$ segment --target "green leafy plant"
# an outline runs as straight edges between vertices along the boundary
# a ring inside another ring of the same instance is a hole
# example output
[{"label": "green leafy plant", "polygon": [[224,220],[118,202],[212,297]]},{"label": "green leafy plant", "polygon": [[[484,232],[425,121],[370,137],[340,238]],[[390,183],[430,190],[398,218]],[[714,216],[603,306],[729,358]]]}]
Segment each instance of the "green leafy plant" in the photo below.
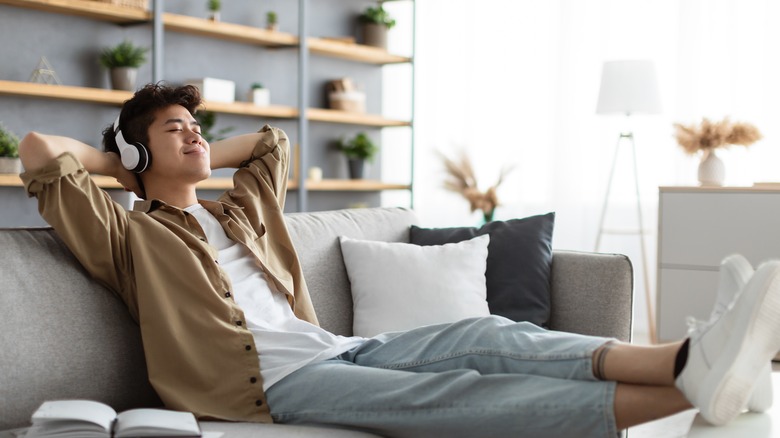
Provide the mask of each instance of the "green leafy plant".
[{"label": "green leafy plant", "polygon": [[270,25],[274,25],[278,23],[278,18],[277,13],[273,11],[269,11],[266,15],[267,24]]},{"label": "green leafy plant", "polygon": [[194,116],[200,125],[202,137],[208,142],[210,143],[224,139],[226,134],[234,130],[236,127],[228,127],[220,129],[216,133],[212,133],[212,129],[216,123],[216,113],[209,111],[198,111]]},{"label": "green leafy plant", "polygon": [[19,139],[14,133],[9,130],[0,122],[0,157],[14,158],[18,158],[18,153]]},{"label": "green leafy plant", "polygon": [[252,90],[257,89],[262,89],[264,88],[263,84],[258,82],[253,82],[250,87]]},{"label": "green leafy plant", "polygon": [[348,158],[353,159],[364,159],[372,162],[379,149],[364,132],[360,132],[353,138],[349,140],[341,139],[336,147]]},{"label": "green leafy plant", "polygon": [[150,49],[133,45],[130,41],[126,40],[116,46],[104,48],[99,57],[99,61],[102,66],[106,68],[127,67],[137,68],[146,62],[146,53]]},{"label": "green leafy plant", "polygon": [[220,11],[221,7],[221,0],[208,0],[207,4],[208,10],[212,12],[216,12]]},{"label": "green leafy plant", "polygon": [[359,17],[359,21],[363,23],[371,23],[383,25],[390,29],[396,25],[396,20],[392,18],[386,10],[385,11],[381,4],[376,7],[368,7]]}]

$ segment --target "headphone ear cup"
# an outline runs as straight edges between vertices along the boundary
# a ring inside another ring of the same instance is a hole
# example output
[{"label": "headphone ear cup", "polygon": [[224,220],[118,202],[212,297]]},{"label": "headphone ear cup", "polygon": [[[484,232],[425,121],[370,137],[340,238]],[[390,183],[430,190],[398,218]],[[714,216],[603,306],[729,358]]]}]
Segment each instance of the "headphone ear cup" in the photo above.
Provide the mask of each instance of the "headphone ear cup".
[{"label": "headphone ear cup", "polygon": [[138,155],[137,165],[132,169],[133,172],[140,173],[144,172],[150,164],[151,160],[151,156],[147,148],[141,143],[134,143],[132,149],[135,150]]}]

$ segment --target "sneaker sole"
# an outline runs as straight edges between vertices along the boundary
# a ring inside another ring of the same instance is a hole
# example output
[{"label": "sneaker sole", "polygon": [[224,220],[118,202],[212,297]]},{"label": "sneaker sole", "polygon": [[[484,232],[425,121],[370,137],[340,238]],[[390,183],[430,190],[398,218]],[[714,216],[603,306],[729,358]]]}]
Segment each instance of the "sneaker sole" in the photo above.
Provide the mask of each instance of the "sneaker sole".
[{"label": "sneaker sole", "polygon": [[[755,298],[750,317],[752,322],[740,337],[730,339],[728,349],[732,349],[737,343],[741,344],[735,359],[727,357],[717,363],[713,369],[712,378],[720,381],[709,382],[704,388],[712,388],[711,391],[704,391],[703,400],[711,400],[706,410],[709,414],[707,420],[716,425],[725,425],[741,412],[753,389],[757,376],[780,348],[780,262],[771,262],[774,269],[761,270],[765,278],[761,280],[763,294]],[[747,338],[751,342],[744,342]]]}]

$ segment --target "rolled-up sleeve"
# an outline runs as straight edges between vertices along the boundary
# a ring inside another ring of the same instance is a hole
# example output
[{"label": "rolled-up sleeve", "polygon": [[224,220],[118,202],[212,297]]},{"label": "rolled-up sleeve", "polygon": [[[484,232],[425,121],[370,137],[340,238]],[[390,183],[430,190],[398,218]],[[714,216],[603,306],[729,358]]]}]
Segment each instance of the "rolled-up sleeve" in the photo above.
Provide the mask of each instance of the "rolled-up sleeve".
[{"label": "rolled-up sleeve", "polygon": [[[265,209],[275,204],[278,209],[283,211],[285,202],[287,188],[289,165],[289,141],[285,132],[280,129],[266,125],[258,132],[259,136],[251,156],[234,175],[234,188],[230,194],[232,200],[248,210],[261,208],[258,202],[259,199]],[[276,199],[273,203],[266,197],[270,195]],[[256,216],[261,216],[261,212],[256,212]]]},{"label": "rolled-up sleeve", "polygon": [[94,278],[121,295],[128,305],[133,304],[127,293],[127,282],[131,276],[124,275],[129,271],[129,259],[126,238],[128,227],[128,219],[126,210],[114,201],[92,181],[88,173],[77,159],[71,153],[64,153],[39,170],[22,173],[21,177],[28,195],[38,199],[39,212],[46,222],[50,224],[84,267]]}]

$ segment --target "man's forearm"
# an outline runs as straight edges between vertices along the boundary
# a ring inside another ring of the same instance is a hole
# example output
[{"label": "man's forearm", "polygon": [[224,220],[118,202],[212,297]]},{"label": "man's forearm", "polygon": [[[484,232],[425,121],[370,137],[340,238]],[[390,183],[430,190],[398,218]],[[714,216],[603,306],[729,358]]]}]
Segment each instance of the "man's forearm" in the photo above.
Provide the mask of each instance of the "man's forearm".
[{"label": "man's forearm", "polygon": [[252,154],[262,135],[259,133],[252,133],[233,137],[218,141],[210,145],[211,169],[226,168],[238,168],[244,162],[251,158]]},{"label": "man's forearm", "polygon": [[117,177],[119,160],[117,154],[107,154],[91,146],[77,140],[67,137],[41,134],[36,132],[29,132],[20,143],[19,154],[24,167],[28,172],[42,168],[53,159],[67,152],[72,153],[88,172]]}]

